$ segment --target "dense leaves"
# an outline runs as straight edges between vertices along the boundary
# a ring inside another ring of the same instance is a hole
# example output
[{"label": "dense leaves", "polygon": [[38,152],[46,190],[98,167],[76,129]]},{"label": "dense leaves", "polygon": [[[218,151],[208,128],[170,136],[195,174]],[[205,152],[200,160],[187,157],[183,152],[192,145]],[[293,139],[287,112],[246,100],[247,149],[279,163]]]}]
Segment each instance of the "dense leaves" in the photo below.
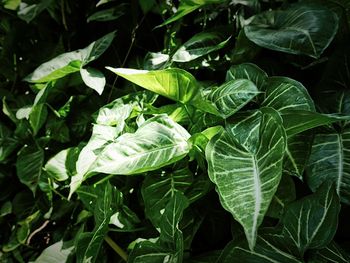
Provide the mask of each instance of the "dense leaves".
[{"label": "dense leaves", "polygon": [[0,131],[0,262],[119,262],[160,263],[285,262],[298,263],[349,262],[350,232],[348,225],[350,196],[350,76],[349,65],[350,22],[348,0],[274,0],[248,0],[115,1],[111,0],[89,1],[2,0],[0,5],[0,95],[2,106]]}]

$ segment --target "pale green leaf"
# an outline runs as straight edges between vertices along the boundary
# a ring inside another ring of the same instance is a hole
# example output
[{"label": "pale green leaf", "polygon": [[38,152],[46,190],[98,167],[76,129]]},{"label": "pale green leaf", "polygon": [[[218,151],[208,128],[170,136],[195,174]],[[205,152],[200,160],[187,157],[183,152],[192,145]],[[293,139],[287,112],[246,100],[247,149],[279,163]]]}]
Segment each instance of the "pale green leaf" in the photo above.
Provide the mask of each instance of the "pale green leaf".
[{"label": "pale green leaf", "polygon": [[276,191],[282,175],[282,163],[286,141],[285,134],[279,114],[272,109],[265,108],[263,113],[256,112],[240,122],[233,125],[228,126],[226,130],[213,137],[207,146],[206,151],[206,156],[208,163],[208,172],[211,180],[216,184],[216,188],[219,195],[221,203],[225,209],[232,213],[233,217],[243,226],[251,250],[254,248],[257,236],[257,230],[262,221],[272,199]]},{"label": "pale green leaf", "polygon": [[188,102],[196,96],[199,91],[199,85],[194,77],[189,73],[184,70],[175,68],[169,69],[152,71],[131,69],[123,68],[114,68],[108,67],[106,68],[122,77],[144,88],[166,97],[170,99],[184,103]]},{"label": "pale green leaf", "polygon": [[64,243],[61,239],[61,241],[55,243],[44,249],[37,259],[34,261],[30,261],[30,263],[48,263],[46,262],[55,263],[59,263],[66,262],[69,256],[72,252],[74,248],[73,246],[67,248],[63,248],[64,244]]},{"label": "pale green leaf", "polygon": [[300,54],[307,55],[314,58],[318,58],[329,45],[337,32],[338,26],[338,19],[337,15],[328,9],[320,5],[309,5],[301,3],[292,6],[285,10],[271,10],[257,15],[249,19],[249,24],[244,27],[246,36],[253,42],[259,46],[273,50],[294,54]]},{"label": "pale green leaf", "polygon": [[100,95],[101,95],[104,89],[106,82],[106,80],[102,72],[96,69],[89,67],[87,68],[81,68],[80,71],[81,76],[85,84],[89,87],[94,90]]},{"label": "pale green leaf", "polygon": [[158,115],[148,120],[134,133],[125,133],[106,146],[99,154],[96,160],[88,172],[97,172],[111,174],[129,175],[158,169],[181,159],[189,152],[189,145],[187,141],[191,135],[182,127],[165,115]]},{"label": "pale green leaf", "polygon": [[28,82],[35,83],[40,83],[52,81],[66,76],[72,73],[79,71],[81,67],[92,61],[96,59],[109,47],[113,40],[116,32],[112,32],[91,43],[91,44],[85,48],[62,54],[39,66],[34,72],[27,76],[24,80]]}]

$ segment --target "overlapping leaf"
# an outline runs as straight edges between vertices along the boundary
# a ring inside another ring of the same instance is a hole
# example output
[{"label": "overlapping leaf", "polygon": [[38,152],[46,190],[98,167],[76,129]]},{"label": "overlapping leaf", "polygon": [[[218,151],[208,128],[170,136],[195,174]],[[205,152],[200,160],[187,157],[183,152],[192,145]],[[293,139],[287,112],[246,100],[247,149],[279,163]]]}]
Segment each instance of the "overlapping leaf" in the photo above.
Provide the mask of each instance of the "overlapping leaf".
[{"label": "overlapping leaf", "polygon": [[155,170],[182,159],[189,151],[190,147],[187,141],[191,135],[182,127],[165,115],[158,115],[148,120],[134,133],[125,133],[110,143],[107,144],[99,154],[96,160],[90,168],[88,172],[98,172],[102,173],[128,175]]},{"label": "overlapping leaf", "polygon": [[226,81],[228,81],[236,79],[247,79],[253,82],[259,90],[262,90],[266,80],[267,80],[268,76],[264,71],[254,64],[250,63],[245,63],[241,64],[232,66],[227,72],[226,75]]},{"label": "overlapping leaf", "polygon": [[282,175],[282,163],[286,141],[285,135],[281,119],[278,113],[272,109],[266,108],[262,114],[258,112],[250,116],[242,121],[231,126],[227,127],[227,131],[224,131],[213,137],[206,148],[206,156],[208,163],[208,171],[210,178],[216,185],[223,207],[232,213],[234,217],[244,228],[249,244],[250,249],[253,250],[257,236],[257,230],[264,216],[275,193]]},{"label": "overlapping leaf", "polygon": [[245,79],[237,79],[228,82],[217,88],[208,95],[208,100],[212,102],[220,113],[223,118],[228,118],[247,104],[257,95],[260,93],[254,83],[249,80]]}]

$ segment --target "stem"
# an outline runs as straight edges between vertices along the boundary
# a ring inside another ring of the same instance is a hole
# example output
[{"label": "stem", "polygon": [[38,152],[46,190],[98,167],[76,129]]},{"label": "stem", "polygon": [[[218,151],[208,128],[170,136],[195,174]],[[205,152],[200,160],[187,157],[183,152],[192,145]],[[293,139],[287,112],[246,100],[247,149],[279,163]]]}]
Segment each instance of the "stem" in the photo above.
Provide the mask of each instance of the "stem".
[{"label": "stem", "polygon": [[65,4],[64,0],[61,0],[61,9],[62,23],[66,31],[68,31],[68,28],[66,20],[65,11]]},{"label": "stem", "polygon": [[[144,15],[141,20],[140,23],[137,24],[132,31],[131,36],[131,42],[128,49],[123,61],[120,67],[123,68],[125,65],[132,49],[134,45],[134,43],[136,39],[136,32],[141,24],[142,24],[146,16]],[[108,104],[111,100],[116,83],[119,77],[119,75],[117,75],[114,80],[109,94],[108,97],[108,102],[107,100]]]},{"label": "stem", "polygon": [[120,247],[107,235],[104,238],[104,239],[113,250],[125,261],[127,261],[128,256],[124,250]]}]

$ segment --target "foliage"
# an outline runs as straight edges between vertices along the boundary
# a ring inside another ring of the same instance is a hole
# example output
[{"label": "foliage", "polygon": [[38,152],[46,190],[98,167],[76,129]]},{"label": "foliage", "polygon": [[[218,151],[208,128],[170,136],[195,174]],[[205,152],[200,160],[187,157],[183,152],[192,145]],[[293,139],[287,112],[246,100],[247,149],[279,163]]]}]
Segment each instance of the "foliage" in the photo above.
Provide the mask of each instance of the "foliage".
[{"label": "foliage", "polygon": [[0,4],[0,92],[2,103],[0,130],[0,262],[189,262],[350,262],[350,230],[346,221],[350,212],[350,79],[349,62],[350,20],[348,0],[316,0],[286,1],[249,0],[115,1],[111,0],[89,1],[3,0]]}]

